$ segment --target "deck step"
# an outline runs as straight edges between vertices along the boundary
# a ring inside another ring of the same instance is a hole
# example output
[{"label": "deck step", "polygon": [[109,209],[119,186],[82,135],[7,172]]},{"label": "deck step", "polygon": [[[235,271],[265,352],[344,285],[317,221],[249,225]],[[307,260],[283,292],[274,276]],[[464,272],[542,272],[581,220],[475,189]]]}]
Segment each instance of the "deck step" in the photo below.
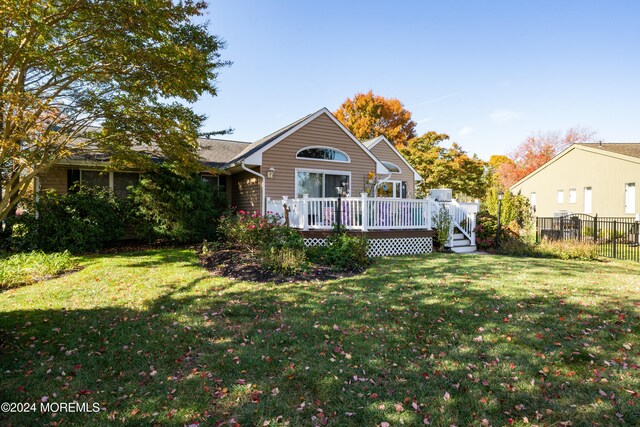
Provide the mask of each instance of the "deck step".
[{"label": "deck step", "polygon": [[450,243],[452,243],[451,246],[454,247],[458,247],[471,246],[471,243],[469,239],[463,238],[465,239],[455,239]]},{"label": "deck step", "polygon": [[462,233],[454,233],[453,235],[453,239],[455,240],[466,239],[466,236]]},{"label": "deck step", "polygon": [[456,247],[452,247],[451,250],[455,253],[471,253],[476,252],[477,249],[475,245],[470,245],[468,246]]}]

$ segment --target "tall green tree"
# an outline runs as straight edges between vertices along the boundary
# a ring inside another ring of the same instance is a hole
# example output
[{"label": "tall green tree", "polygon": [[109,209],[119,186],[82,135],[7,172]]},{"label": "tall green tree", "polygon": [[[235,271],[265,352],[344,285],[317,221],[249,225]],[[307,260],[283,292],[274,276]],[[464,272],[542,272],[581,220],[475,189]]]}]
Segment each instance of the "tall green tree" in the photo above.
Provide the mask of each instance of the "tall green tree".
[{"label": "tall green tree", "polygon": [[426,194],[430,189],[441,188],[448,188],[452,189],[456,197],[463,197],[480,198],[485,194],[487,185],[485,171],[485,163],[476,156],[470,157],[465,152],[458,144],[454,143],[448,148],[441,147],[441,143],[449,140],[449,136],[431,131],[408,141],[407,147],[399,149],[407,160],[421,176],[423,180],[418,187],[419,193]]},{"label": "tall green tree", "polygon": [[405,146],[408,140],[416,136],[416,124],[412,119],[412,115],[398,99],[375,95],[370,91],[366,93],[358,93],[352,98],[347,98],[339,108],[333,113],[343,125],[349,129],[352,134],[361,140],[371,139],[383,135],[395,146]]},{"label": "tall green tree", "polygon": [[221,40],[208,32],[205,23],[195,23],[192,19],[203,14],[207,4],[201,1],[137,0],[64,0],[48,1],[1,0],[0,8],[0,161],[2,196],[0,203],[0,220],[4,219],[27,193],[35,176],[73,153],[98,151],[110,154],[114,166],[131,165],[151,168],[153,156],[160,156],[177,171],[186,173],[199,167],[196,138],[204,117],[193,112],[186,103],[194,102],[204,93],[216,95],[215,82],[219,68],[228,64],[220,59]]}]

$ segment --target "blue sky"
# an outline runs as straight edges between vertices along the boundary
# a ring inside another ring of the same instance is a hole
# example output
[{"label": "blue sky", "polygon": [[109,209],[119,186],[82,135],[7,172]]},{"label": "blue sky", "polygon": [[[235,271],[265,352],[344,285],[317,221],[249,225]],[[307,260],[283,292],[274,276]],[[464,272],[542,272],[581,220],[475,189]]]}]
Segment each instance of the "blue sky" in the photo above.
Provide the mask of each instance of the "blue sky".
[{"label": "blue sky", "polygon": [[508,154],[525,138],[534,132],[564,130],[577,124],[597,132],[596,138],[610,142],[640,142],[640,1],[342,1],[216,0],[209,2],[210,31],[228,42],[222,56],[234,64],[222,70],[218,80],[219,96],[204,98],[194,105],[197,112],[208,115],[204,130],[236,129],[230,139],[253,141],[323,106],[333,111],[349,96],[372,89],[377,95],[399,98],[413,114],[419,134],[432,130],[447,134],[467,151],[487,160],[491,154]]}]

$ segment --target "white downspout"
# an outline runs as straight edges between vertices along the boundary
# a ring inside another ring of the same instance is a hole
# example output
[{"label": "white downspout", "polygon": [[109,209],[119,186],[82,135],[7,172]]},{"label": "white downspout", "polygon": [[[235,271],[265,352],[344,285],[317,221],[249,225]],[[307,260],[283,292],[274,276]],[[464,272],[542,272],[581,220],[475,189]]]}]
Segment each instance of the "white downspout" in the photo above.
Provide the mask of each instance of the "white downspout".
[{"label": "white downspout", "polygon": [[242,169],[248,172],[261,178],[261,215],[263,216],[265,215],[266,191],[266,182],[265,177],[261,174],[255,171],[250,169],[245,166],[244,162],[241,162],[240,165]]}]

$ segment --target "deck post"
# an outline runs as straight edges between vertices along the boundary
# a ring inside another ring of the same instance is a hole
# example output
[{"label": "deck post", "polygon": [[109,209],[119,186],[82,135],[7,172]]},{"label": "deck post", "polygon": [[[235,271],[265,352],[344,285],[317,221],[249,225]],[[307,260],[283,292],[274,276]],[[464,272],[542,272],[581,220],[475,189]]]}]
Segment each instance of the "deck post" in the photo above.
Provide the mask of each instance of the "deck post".
[{"label": "deck post", "polygon": [[308,218],[308,194],[303,194],[302,207],[302,229],[306,231],[309,229]]},{"label": "deck post", "polygon": [[430,198],[426,198],[425,201],[424,208],[424,212],[426,212],[426,221],[427,227],[430,231],[432,228],[432,218],[433,202]]},{"label": "deck post", "polygon": [[476,232],[477,216],[477,212],[474,212],[468,215],[469,221],[471,221],[471,245],[476,245]]},{"label": "deck post", "polygon": [[369,222],[368,213],[369,213],[368,208],[368,195],[366,192],[362,192],[361,195],[362,210],[361,214],[362,222],[362,231],[367,231],[368,227],[368,220]]}]

